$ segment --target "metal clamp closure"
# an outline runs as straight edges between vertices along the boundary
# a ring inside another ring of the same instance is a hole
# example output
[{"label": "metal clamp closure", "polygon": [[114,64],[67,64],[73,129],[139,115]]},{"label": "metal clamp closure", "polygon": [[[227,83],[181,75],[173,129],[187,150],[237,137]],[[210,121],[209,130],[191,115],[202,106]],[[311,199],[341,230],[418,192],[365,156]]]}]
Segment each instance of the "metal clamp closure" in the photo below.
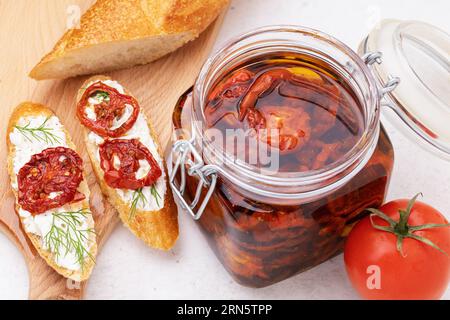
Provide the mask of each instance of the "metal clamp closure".
[{"label": "metal clamp closure", "polygon": [[[205,165],[201,156],[196,149],[191,141],[184,140],[180,140],[174,143],[171,153],[171,161],[176,161],[173,165],[170,177],[170,184],[174,194],[177,198],[183,209],[187,210],[194,219],[195,220],[199,220],[203,213],[208,202],[211,197],[217,182],[217,171],[215,165]],[[186,189],[186,174],[193,177],[197,177],[199,181],[196,190],[194,198],[190,204],[188,202],[184,197],[184,193]],[[206,195],[196,211],[195,209],[199,202],[204,188],[207,189]],[[178,173],[180,181],[178,185],[175,183]]]},{"label": "metal clamp closure", "polygon": [[[393,91],[397,87],[400,82],[400,78],[399,77],[395,77],[391,75],[388,75],[388,81],[383,85],[382,86],[379,93],[380,94],[380,98],[382,98],[387,94]],[[367,52],[362,58],[366,65],[370,67],[375,63],[380,64],[382,63],[382,53],[380,52]]]}]

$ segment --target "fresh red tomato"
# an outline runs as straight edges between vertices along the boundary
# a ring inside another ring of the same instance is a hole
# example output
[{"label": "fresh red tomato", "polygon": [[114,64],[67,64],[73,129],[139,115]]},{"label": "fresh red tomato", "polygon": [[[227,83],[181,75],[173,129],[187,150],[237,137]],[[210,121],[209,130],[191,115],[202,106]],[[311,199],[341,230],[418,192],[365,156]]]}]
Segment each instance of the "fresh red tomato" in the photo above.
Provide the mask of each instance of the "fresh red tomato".
[{"label": "fresh red tomato", "polygon": [[438,299],[443,295],[450,280],[450,225],[443,215],[439,211],[424,203],[416,201],[417,196],[410,200],[396,200],[383,205],[379,210],[369,209],[371,215],[361,220],[353,229],[349,235],[345,248],[344,258],[348,275],[354,287],[363,298],[370,299]]}]

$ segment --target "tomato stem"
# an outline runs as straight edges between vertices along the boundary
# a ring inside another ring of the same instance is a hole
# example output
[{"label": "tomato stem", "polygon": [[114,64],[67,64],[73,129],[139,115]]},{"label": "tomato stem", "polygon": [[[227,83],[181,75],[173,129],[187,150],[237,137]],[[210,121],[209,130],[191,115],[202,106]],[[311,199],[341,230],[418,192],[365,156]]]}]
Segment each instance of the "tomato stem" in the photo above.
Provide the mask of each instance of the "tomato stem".
[{"label": "tomato stem", "polygon": [[[427,224],[416,226],[409,226],[408,221],[412,211],[413,206],[419,195],[423,193],[418,193],[409,201],[406,210],[399,210],[400,219],[396,221],[379,210],[372,208],[367,209],[370,213],[371,211],[370,218],[371,223],[374,228],[381,231],[389,232],[397,236],[397,241],[396,246],[401,255],[404,256],[403,251],[403,240],[406,238],[414,239],[432,247],[448,256],[448,254],[427,238],[414,234],[415,231],[436,228],[449,227],[450,223],[444,224]],[[381,226],[376,224],[373,220],[374,216],[378,217],[389,223],[389,226]]]}]

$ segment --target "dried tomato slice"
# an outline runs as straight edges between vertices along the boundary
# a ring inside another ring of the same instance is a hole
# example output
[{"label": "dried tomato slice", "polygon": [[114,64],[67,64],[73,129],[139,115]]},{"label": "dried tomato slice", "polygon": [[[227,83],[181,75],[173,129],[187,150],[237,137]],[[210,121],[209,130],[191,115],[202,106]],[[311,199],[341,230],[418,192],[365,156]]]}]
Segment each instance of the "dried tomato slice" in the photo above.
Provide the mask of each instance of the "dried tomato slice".
[{"label": "dried tomato slice", "polygon": [[[101,167],[104,172],[104,179],[109,186],[115,188],[135,190],[147,186],[153,185],[162,174],[160,167],[149,150],[138,139],[116,139],[112,140],[106,140],[99,148],[101,163]],[[146,176],[140,179],[136,179],[136,173],[140,167],[139,160],[146,160],[150,166],[150,170]],[[118,158],[120,164],[116,166],[114,156]]]},{"label": "dried tomato slice", "polygon": [[[293,107],[263,106],[257,110],[253,109],[249,110],[247,117],[249,124],[252,124],[252,119],[256,113],[260,119],[264,119],[263,123],[252,127],[258,128],[259,133],[258,138],[271,146],[276,147],[282,152],[298,151],[309,141],[311,134],[310,116],[307,112],[300,108]],[[278,134],[274,136],[271,136],[273,128]],[[273,141],[275,137],[279,141]]]},{"label": "dried tomato slice", "polygon": [[242,69],[234,74],[224,82],[216,87],[214,89],[210,94],[208,98],[210,100],[217,99],[220,95],[222,99],[223,98],[237,98],[244,94],[248,88],[249,82],[253,79],[254,75],[250,70]]},{"label": "dried tomato slice", "polygon": [[40,153],[32,156],[30,161],[19,170],[18,177],[18,202],[22,208],[28,211],[33,215],[41,214],[50,209],[60,207],[67,203],[83,200],[85,196],[77,191],[78,186],[83,179],[82,170],[83,161],[80,157],[74,150],[63,147],[47,148]]},{"label": "dried tomato slice", "polygon": [[294,75],[290,71],[286,69],[277,68],[265,72],[256,79],[250,87],[245,95],[242,100],[239,107],[239,120],[243,121],[249,109],[254,109],[258,98],[275,86],[280,80],[284,80],[288,81],[293,79]]},{"label": "dried tomato slice", "polygon": [[[287,81],[295,84],[304,80],[286,69],[280,68],[274,68],[260,75],[252,84],[243,97],[239,106],[239,121],[247,119],[248,125],[257,131],[259,139],[273,146],[277,146],[283,152],[291,152],[300,148],[307,142],[310,136],[311,129],[310,124],[310,117],[307,112],[298,107],[280,106],[264,106],[256,108],[257,100],[262,96],[273,89],[283,81]],[[272,128],[278,130],[278,141],[272,141],[271,132]]]},{"label": "dried tomato slice", "polygon": [[[139,103],[133,97],[119,93],[116,89],[109,86],[99,81],[88,87],[85,91],[77,106],[77,115],[82,124],[94,132],[103,137],[108,137],[115,138],[124,135],[135,123],[140,111]],[[94,111],[97,119],[90,119],[86,113],[86,109],[89,105],[89,98],[98,93],[105,93],[109,99],[108,103],[104,100],[99,104],[94,105]],[[126,109],[126,105],[132,106],[133,112],[125,122],[117,128],[111,129],[114,119],[122,117]]]}]

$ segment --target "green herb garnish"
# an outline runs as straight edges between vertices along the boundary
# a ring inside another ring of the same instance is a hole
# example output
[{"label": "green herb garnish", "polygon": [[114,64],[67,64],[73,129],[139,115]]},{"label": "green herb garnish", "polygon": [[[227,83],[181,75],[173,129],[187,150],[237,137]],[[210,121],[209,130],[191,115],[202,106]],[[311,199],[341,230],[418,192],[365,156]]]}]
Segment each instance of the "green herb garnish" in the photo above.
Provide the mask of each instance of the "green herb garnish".
[{"label": "green herb garnish", "polygon": [[110,94],[104,91],[96,91],[93,95],[94,98],[98,100],[105,101],[109,101],[110,99]]},{"label": "green herb garnish", "polygon": [[144,207],[147,202],[147,200],[144,194],[143,193],[143,188],[136,189],[133,193],[131,208],[130,213],[130,218],[133,218],[136,212],[138,203],[141,202]]},{"label": "green herb garnish", "polygon": [[[145,196],[143,192],[143,188],[139,188],[133,192],[133,194],[130,213],[130,218],[134,217],[134,216],[136,212],[138,203],[141,202],[142,206],[145,206],[148,201],[149,201]],[[161,197],[156,189],[155,185],[150,186],[150,192],[152,196],[155,200],[158,206],[160,205],[158,201],[162,198]]]},{"label": "green herb garnish", "polygon": [[94,261],[94,257],[89,253],[89,248],[85,247],[85,241],[89,241],[89,234],[94,233],[95,235],[95,230],[91,228],[87,229],[79,229],[83,224],[82,219],[91,214],[91,212],[85,209],[79,209],[81,210],[56,213],[53,213],[52,225],[49,231],[44,238],[44,245],[54,253],[57,258],[66,256],[70,252],[74,252],[77,259],[77,263],[81,266],[82,271],[87,257]]},{"label": "green herb garnish", "polygon": [[57,144],[61,143],[61,138],[51,132],[55,129],[45,126],[51,117],[47,117],[41,125],[35,128],[30,127],[31,122],[29,122],[24,126],[17,126],[19,125],[14,126],[28,141],[33,142],[33,139],[43,142],[47,144]]},{"label": "green herb garnish", "polygon": [[155,185],[152,185],[151,188],[151,195],[155,198],[157,205],[158,207],[159,205],[159,199],[161,199],[161,197],[156,189]]}]

